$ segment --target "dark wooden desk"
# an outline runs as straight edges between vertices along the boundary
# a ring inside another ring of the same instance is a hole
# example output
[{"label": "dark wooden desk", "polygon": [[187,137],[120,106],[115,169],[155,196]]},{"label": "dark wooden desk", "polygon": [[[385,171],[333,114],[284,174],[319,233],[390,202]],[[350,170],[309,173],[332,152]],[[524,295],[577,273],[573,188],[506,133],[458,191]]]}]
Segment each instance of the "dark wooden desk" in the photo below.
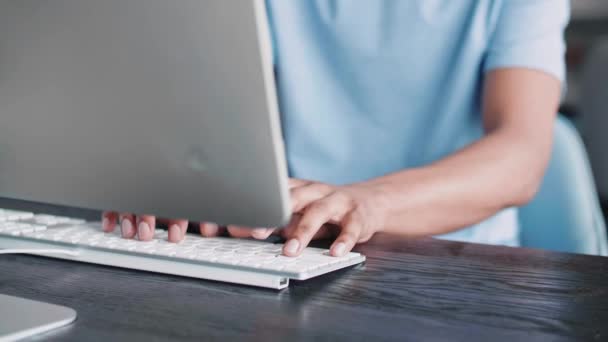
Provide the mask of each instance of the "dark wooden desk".
[{"label": "dark wooden desk", "polygon": [[304,282],[292,282],[290,288],[280,292],[249,287],[28,256],[0,256],[0,292],[69,306],[78,310],[79,318],[73,325],[43,336],[51,340],[91,341],[96,340],[206,340],[243,338],[261,340],[338,340],[463,341],[608,340],[608,258],[556,253],[425,239],[412,241],[381,235],[356,249],[369,257],[364,266],[334,273]]}]

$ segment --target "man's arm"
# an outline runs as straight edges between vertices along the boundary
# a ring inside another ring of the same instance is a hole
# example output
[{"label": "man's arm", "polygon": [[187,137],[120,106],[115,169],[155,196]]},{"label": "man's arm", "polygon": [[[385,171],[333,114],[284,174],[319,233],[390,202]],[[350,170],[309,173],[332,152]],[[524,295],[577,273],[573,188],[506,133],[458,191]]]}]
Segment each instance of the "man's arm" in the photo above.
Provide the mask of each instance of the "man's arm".
[{"label": "man's arm", "polygon": [[291,192],[294,213],[300,214],[284,232],[288,240],[284,250],[286,255],[298,255],[327,221],[340,226],[340,232],[331,249],[333,255],[341,255],[348,251],[358,242],[365,242],[376,232],[381,231],[410,236],[428,236],[446,233],[477,223],[505,208],[522,205],[532,199],[540,184],[551,152],[553,127],[561,92],[561,81],[547,73],[521,68],[492,70],[486,74],[483,99],[483,117],[485,137],[446,158],[424,167],[402,171],[365,182],[339,187],[313,182],[293,180]]},{"label": "man's arm", "polygon": [[477,223],[504,208],[523,205],[532,199],[541,182],[551,153],[553,129],[561,92],[561,83],[555,78],[543,72],[518,68],[493,70],[486,75],[483,102],[483,114],[485,137],[452,155],[429,166],[418,169],[404,171],[374,180],[370,183],[380,187],[385,197],[381,202],[387,212],[384,230],[409,235],[433,235],[445,233]]}]

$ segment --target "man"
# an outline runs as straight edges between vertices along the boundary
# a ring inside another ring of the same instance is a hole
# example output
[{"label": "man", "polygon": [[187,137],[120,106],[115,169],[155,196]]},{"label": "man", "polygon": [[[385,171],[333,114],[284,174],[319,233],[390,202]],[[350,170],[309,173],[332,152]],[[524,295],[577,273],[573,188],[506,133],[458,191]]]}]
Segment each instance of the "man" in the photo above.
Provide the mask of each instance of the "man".
[{"label": "man", "polygon": [[[553,127],[564,77],[564,51],[563,32],[568,20],[569,4],[567,0],[386,0],[371,1],[327,0],[293,1],[271,0],[267,2],[273,36],[278,86],[291,183],[294,219],[281,233],[287,240],[283,252],[289,256],[297,256],[313,238],[334,233],[338,236],[331,247],[332,255],[342,255],[380,231],[410,236],[435,236],[482,243],[518,245],[517,207],[532,199],[542,179],[551,152]],[[129,213],[104,213],[104,230],[113,230],[118,219],[125,238],[151,239],[156,221],[152,216],[135,216]],[[267,238],[274,230],[227,227],[234,237]],[[169,240],[182,240],[187,226],[186,220],[169,220]],[[217,235],[221,228],[211,223],[200,223],[203,236]],[[337,230],[332,233],[325,223],[333,223]]]}]

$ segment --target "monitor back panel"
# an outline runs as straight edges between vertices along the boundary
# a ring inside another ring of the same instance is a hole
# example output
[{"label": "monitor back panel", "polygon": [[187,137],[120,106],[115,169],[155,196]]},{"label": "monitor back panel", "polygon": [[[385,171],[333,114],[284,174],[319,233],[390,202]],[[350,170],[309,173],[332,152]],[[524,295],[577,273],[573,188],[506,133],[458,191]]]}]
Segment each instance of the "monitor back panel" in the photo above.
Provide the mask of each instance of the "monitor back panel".
[{"label": "monitor back panel", "polygon": [[272,69],[271,54],[265,8],[263,0],[176,0],[0,0],[0,196],[97,209],[114,210],[223,223],[237,223],[255,226],[276,225],[285,221],[289,213],[287,178]]}]

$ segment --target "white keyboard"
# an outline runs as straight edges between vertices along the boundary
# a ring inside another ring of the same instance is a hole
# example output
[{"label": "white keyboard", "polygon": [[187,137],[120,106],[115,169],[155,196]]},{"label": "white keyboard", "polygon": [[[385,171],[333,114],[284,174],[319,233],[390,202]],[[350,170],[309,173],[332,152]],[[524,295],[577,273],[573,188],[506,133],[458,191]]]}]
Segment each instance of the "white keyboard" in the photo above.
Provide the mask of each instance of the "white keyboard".
[{"label": "white keyboard", "polygon": [[328,256],[328,250],[308,247],[299,257],[291,258],[281,255],[282,245],[261,241],[238,239],[224,237],[206,238],[192,234],[187,234],[184,240],[178,244],[167,242],[167,230],[156,230],[155,237],[152,241],[125,240],[120,237],[120,228],[114,233],[105,233],[101,231],[101,224],[67,217],[35,214],[28,212],[0,209],[0,255],[3,249],[10,249],[24,253],[105,265],[220,281],[278,289],[288,287],[289,279],[304,280],[363,262],[366,258],[358,253],[350,253],[341,257]]}]

